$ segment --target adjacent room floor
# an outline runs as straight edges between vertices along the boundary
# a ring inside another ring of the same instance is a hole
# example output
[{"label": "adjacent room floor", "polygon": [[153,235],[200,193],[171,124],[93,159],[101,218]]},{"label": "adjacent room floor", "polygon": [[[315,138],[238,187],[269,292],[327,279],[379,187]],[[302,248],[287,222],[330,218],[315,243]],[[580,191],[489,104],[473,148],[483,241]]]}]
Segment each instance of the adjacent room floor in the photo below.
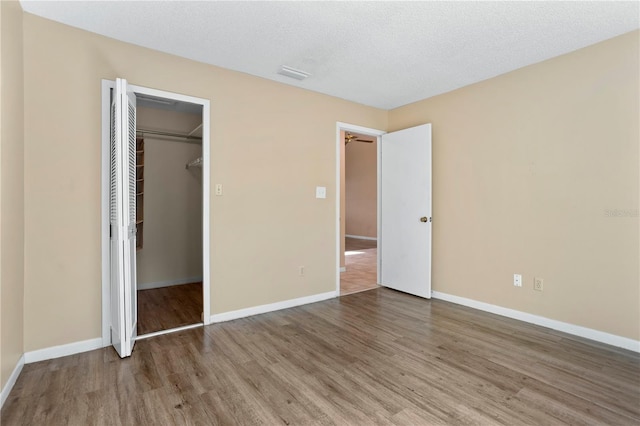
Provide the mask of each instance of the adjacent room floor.
[{"label": "adjacent room floor", "polygon": [[131,358],[120,360],[111,347],[80,354],[26,365],[3,408],[1,420],[3,425],[171,425],[177,424],[276,425],[352,425],[375,424],[414,425],[452,424],[513,425],[600,424],[631,425],[640,423],[640,354],[438,300],[427,300],[384,288],[380,288],[326,301],[137,341]]},{"label": "adjacent room floor", "polygon": [[138,300],[138,336],[162,330],[170,329],[202,322],[201,317],[203,310],[202,296],[202,282],[144,290],[139,290],[137,294]]},{"label": "adjacent room floor", "polygon": [[344,295],[377,288],[377,242],[373,240],[356,239],[347,237],[345,240],[345,260],[346,272],[340,273],[340,295]]}]

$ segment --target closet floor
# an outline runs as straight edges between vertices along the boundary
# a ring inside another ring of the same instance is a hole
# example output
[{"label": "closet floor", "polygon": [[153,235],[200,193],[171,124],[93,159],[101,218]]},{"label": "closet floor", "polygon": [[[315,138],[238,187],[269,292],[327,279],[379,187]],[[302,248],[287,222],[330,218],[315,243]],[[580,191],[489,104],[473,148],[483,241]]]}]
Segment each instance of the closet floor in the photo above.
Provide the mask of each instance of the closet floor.
[{"label": "closet floor", "polygon": [[202,282],[138,291],[138,335],[194,324],[201,322],[201,314],[203,310],[202,297]]}]

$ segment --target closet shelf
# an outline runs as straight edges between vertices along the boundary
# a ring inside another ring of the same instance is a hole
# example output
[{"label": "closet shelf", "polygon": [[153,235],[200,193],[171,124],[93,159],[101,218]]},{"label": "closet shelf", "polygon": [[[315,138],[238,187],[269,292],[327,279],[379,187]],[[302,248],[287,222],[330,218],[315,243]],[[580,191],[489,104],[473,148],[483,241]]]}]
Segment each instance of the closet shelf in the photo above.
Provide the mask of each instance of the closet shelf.
[{"label": "closet shelf", "polygon": [[136,222],[136,249],[139,250],[143,248],[143,233],[144,211],[144,139],[141,137],[137,137],[136,140]]}]

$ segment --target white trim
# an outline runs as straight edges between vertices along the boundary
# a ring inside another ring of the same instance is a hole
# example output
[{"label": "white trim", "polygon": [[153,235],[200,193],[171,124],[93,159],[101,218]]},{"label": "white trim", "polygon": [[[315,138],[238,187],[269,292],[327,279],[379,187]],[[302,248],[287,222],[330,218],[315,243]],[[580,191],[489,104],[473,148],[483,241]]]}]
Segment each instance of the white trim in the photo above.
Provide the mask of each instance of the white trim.
[{"label": "white trim", "polygon": [[348,123],[342,122],[338,122],[336,123],[338,130],[338,139],[339,137],[340,130],[343,130],[367,135],[376,137],[381,136],[387,133],[386,131],[365,127]]},{"label": "white trim", "polygon": [[[210,203],[211,199],[210,182],[210,100],[130,84],[129,89],[136,93],[187,102],[202,105],[202,126],[203,132],[202,139],[203,161],[202,166],[203,174],[202,199],[203,241],[202,253],[203,259],[203,309],[204,325],[209,324],[210,314],[210,212]],[[110,89],[115,87],[115,82],[110,80],[102,80],[102,204],[101,208],[102,218],[102,342],[104,347],[111,344],[110,326],[109,257],[109,222],[108,218],[109,196],[109,109]]]},{"label": "white trim", "polygon": [[159,288],[167,287],[171,286],[188,284],[192,283],[201,282],[203,279],[202,275],[198,277],[191,277],[179,279],[162,281],[157,282],[143,283],[137,283],[137,290],[143,290]]},{"label": "white trim", "polygon": [[435,291],[431,292],[433,298],[442,300],[503,316],[548,328],[621,348],[636,352],[640,352],[640,341],[572,324],[559,321],[536,315],[466,298]]},{"label": "white trim", "polygon": [[2,408],[9,395],[15,384],[24,366],[25,362],[25,357],[23,354],[19,359],[9,378],[7,382],[3,388],[0,394],[0,409]]},{"label": "white trim", "polygon": [[104,347],[102,338],[95,338],[92,339],[46,348],[25,353],[24,358],[26,364],[67,356],[103,348]]},{"label": "white trim", "polygon": [[210,171],[211,145],[210,134],[210,100],[203,100],[202,106],[203,108],[202,116],[203,120],[202,127],[203,132],[202,139],[202,171],[203,181],[202,218],[203,248],[202,252],[203,260],[203,319],[204,325],[210,324],[209,320],[210,316],[210,304],[211,300],[210,293],[210,264],[211,260],[210,241],[210,224],[211,220],[210,207],[211,196],[210,185],[211,176]]},{"label": "white trim", "polygon": [[109,210],[109,184],[110,150],[109,146],[110,132],[110,90],[115,88],[115,82],[103,79],[101,83],[101,90],[102,96],[101,101],[102,111],[101,136],[102,134],[101,163],[102,170],[101,175],[101,222],[102,236],[101,240],[102,254],[102,331],[103,346],[107,346],[111,345],[110,322],[110,266],[109,261],[110,257]]},{"label": "white trim", "polygon": [[378,240],[377,237],[373,237],[361,236],[355,235],[345,234],[345,237],[347,237],[355,239],[367,240],[376,241]]},{"label": "white trim", "polygon": [[203,322],[194,324],[178,327],[170,329],[157,331],[158,332],[153,332],[142,335],[136,336],[136,341],[167,334],[190,329],[204,326]]},{"label": "white trim", "polygon": [[[381,136],[388,132],[380,130],[342,122],[336,122],[336,203],[335,201],[336,209],[335,215],[336,223],[336,235],[335,239],[336,247],[336,268],[335,272],[336,286],[336,295],[340,296],[340,276],[341,270],[340,261],[341,243],[340,220],[341,198],[340,186],[341,180],[341,169],[340,165],[341,159],[341,146],[344,142],[339,135],[342,130],[373,136],[377,138],[377,222],[377,235],[380,235],[381,228],[380,211],[380,191],[381,187],[380,182],[380,156]],[[376,282],[379,283],[380,277],[381,239],[377,251],[377,277]]]},{"label": "white trim", "polygon": [[379,135],[377,142],[377,169],[376,173],[377,179],[377,235],[380,238],[377,244],[376,257],[377,257],[376,261],[377,263],[376,268],[377,276],[376,283],[380,285],[382,276],[381,265],[383,247],[382,242],[382,135]]},{"label": "white trim", "polygon": [[294,307],[317,302],[322,301],[336,297],[338,295],[333,291],[330,292],[322,293],[304,297],[277,302],[269,304],[261,305],[243,309],[216,314],[212,315],[210,319],[211,323],[223,322],[246,317],[270,312]]}]

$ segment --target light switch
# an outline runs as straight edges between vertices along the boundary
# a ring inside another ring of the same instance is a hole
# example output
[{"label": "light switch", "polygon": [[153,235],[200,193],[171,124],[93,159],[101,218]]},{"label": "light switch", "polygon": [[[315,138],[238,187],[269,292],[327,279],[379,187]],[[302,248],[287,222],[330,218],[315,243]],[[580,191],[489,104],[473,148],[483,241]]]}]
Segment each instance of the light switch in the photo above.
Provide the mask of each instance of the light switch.
[{"label": "light switch", "polygon": [[325,199],[326,197],[326,187],[322,187],[318,186],[320,187],[316,187],[316,198],[321,199]]},{"label": "light switch", "polygon": [[215,195],[218,196],[222,196],[223,194],[223,185],[221,184],[216,184],[215,187]]}]

